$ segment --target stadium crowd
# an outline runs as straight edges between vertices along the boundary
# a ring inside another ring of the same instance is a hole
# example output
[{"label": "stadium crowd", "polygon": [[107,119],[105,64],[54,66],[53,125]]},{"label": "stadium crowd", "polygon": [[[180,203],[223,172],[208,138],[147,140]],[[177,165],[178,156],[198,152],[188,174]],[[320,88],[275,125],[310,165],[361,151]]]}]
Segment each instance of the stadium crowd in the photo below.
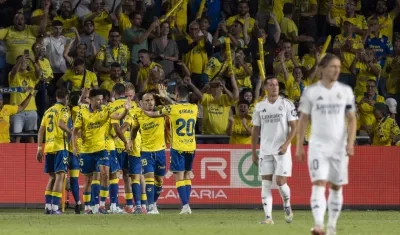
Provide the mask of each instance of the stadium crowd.
[{"label": "stadium crowd", "polygon": [[[357,103],[358,131],[360,135],[370,136],[372,145],[390,146],[396,144],[400,131],[397,124],[399,120],[397,104],[400,100],[400,22],[400,0],[282,0],[278,1],[268,0],[182,0],[162,0],[0,0],[0,70],[0,86],[9,90],[0,96],[1,113],[0,128],[0,143],[10,143],[9,131],[14,134],[25,133],[36,133],[45,110],[56,102],[56,89],[64,87],[70,90],[71,104],[86,103],[90,90],[100,88],[110,102],[113,98],[111,94],[115,84],[122,83],[131,94],[158,93],[158,85],[163,84],[172,100],[176,85],[186,84],[191,90],[190,102],[198,105],[199,110],[196,127],[196,134],[213,135],[230,135],[230,144],[251,144],[251,117],[256,103],[265,97],[263,82],[267,76],[275,76],[279,79],[280,93],[296,104],[305,88],[318,81],[319,71],[316,65],[321,56],[321,51],[328,35],[332,37],[328,50],[342,58],[342,68],[339,80],[353,88]],[[203,143],[225,143],[225,140],[207,139]],[[178,9],[171,14],[167,13],[178,4]],[[12,142],[20,142],[22,138],[17,135]],[[35,142],[31,136],[27,141]],[[161,104],[162,100],[157,99],[156,103]]]}]

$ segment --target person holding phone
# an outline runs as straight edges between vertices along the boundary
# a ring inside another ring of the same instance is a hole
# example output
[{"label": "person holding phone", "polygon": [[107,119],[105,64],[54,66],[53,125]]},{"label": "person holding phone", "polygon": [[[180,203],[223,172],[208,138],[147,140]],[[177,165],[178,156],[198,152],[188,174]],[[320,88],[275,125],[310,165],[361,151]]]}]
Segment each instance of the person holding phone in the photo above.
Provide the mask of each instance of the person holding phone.
[{"label": "person holding phone", "polygon": [[92,3],[91,7],[92,13],[84,16],[84,21],[91,20],[94,22],[95,28],[95,32],[104,38],[104,40],[108,41],[108,36],[111,29],[114,21],[114,25],[118,25],[118,22],[115,22],[116,18],[114,14],[110,14],[108,10],[105,6],[105,4],[104,0],[93,0]]}]

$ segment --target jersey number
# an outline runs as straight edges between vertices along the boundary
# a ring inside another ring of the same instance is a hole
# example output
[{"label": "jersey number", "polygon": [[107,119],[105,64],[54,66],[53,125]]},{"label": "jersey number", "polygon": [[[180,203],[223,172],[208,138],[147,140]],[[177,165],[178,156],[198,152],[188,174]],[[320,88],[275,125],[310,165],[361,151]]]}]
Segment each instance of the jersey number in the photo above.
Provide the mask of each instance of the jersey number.
[{"label": "jersey number", "polygon": [[49,123],[47,124],[49,124],[47,128],[47,132],[52,132],[54,129],[53,115],[49,115],[48,117],[49,119]]},{"label": "jersey number", "polygon": [[[194,135],[195,121],[194,119],[188,119],[187,121],[184,119],[181,118],[176,120],[176,125],[178,126],[176,130],[176,134],[179,136],[185,136],[185,134],[188,136],[192,136]],[[185,127],[186,127],[186,133],[182,132]]]}]

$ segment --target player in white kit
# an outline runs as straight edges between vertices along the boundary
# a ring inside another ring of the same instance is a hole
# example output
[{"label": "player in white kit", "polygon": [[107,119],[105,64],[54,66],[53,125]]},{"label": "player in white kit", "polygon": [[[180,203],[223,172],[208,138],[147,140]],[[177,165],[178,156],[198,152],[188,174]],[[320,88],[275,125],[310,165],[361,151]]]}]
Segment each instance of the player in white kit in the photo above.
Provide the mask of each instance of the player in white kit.
[{"label": "player in white kit", "polygon": [[301,161],[305,155],[304,149],[302,145],[308,123],[311,116],[311,133],[308,150],[308,165],[312,184],[311,207],[315,222],[315,225],[312,230],[312,234],[325,234],[324,229],[324,220],[327,204],[325,193],[327,183],[330,184],[328,203],[328,213],[329,217],[327,227],[327,234],[331,235],[336,234],[336,224],[342,208],[343,201],[342,186],[348,183],[348,156],[354,155],[354,143],[356,132],[356,126],[355,101],[352,89],[348,86],[337,81],[340,73],[341,62],[337,56],[330,54],[326,54],[321,60],[318,65],[322,78],[319,82],[308,87],[302,95],[299,108],[300,116],[298,131],[298,137],[296,153],[297,159]]},{"label": "player in white kit", "polygon": [[[287,183],[287,177],[290,177],[292,172],[292,162],[290,145],[296,134],[297,120],[297,113],[294,104],[287,99],[279,96],[279,86],[277,78],[269,78],[264,81],[264,88],[268,93],[267,99],[258,103],[255,108],[252,121],[253,126],[252,131],[252,157],[253,163],[259,167],[259,174],[262,178],[262,188],[261,192],[262,202],[265,214],[265,219],[260,223],[265,224],[273,224],[272,215],[272,194],[271,190],[273,184],[272,180],[274,174],[276,177],[276,184],[278,185],[280,194],[284,203],[284,209],[286,222],[289,223],[293,220],[293,215],[290,204],[290,189]],[[261,133],[260,150],[259,156],[257,154],[257,143]]]}]

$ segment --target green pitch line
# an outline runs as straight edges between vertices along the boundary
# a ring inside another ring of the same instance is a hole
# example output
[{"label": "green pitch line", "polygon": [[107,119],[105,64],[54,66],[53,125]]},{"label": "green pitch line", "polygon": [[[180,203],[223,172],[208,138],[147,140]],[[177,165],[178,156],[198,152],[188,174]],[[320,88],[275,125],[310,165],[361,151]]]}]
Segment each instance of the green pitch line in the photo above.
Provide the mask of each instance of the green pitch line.
[{"label": "green pitch line", "polygon": [[[180,216],[178,210],[160,210],[161,215],[82,215],[66,214],[58,216],[43,215],[41,210],[18,210],[8,209],[0,211],[0,234],[27,234],[31,235],[38,234],[62,234],[73,235],[82,234],[86,235],[93,234],[97,235],[104,234],[132,234],[143,235],[147,234],[158,235],[178,234],[203,235],[230,235],[283,234],[287,235],[294,234],[308,234],[313,224],[311,211],[294,211],[294,221],[290,224],[286,224],[282,210],[273,212],[275,225],[261,225],[257,223],[263,219],[263,210],[193,210],[193,215]],[[400,213],[387,211],[382,212],[350,211],[343,211],[338,224],[338,235],[343,234],[349,235],[362,234],[398,234],[400,227]]]}]

